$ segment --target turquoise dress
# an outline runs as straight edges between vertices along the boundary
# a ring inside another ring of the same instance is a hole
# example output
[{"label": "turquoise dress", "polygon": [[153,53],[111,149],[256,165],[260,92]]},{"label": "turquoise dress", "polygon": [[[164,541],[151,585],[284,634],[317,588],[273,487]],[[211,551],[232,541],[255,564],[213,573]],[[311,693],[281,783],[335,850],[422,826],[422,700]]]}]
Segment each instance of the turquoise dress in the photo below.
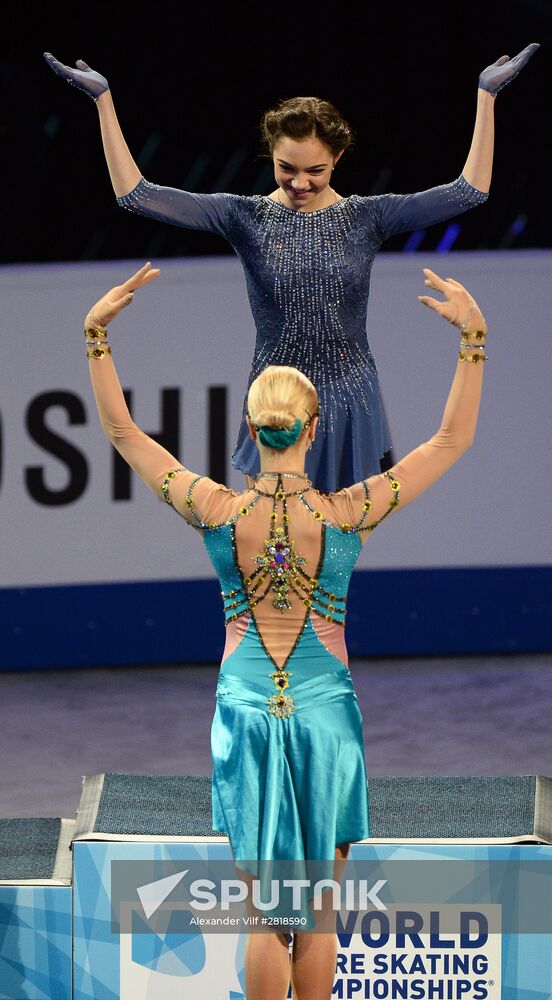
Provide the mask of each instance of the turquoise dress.
[{"label": "turquoise dress", "polygon": [[[237,867],[259,877],[263,898],[268,899],[271,878],[309,878],[312,884],[320,878],[332,878],[336,845],[363,840],[370,835],[368,798],[363,739],[363,719],[348,668],[323,648],[309,620],[286,666],[292,674],[295,709],[289,717],[278,717],[267,710],[267,679],[274,667],[264,651],[256,628],[252,620],[238,651],[227,659],[221,668],[216,695],[216,708],[211,729],[213,829],[227,833]],[[315,923],[304,897],[300,911],[288,911],[304,921],[296,929],[311,930]],[[257,861],[295,861],[291,866],[263,864],[258,868]],[[273,914],[286,916],[285,897]],[[323,579],[327,582],[331,574],[324,570]]]},{"label": "turquoise dress", "polygon": [[[216,708],[211,728],[213,829],[228,835],[236,867],[259,877],[264,895],[276,874],[269,862],[294,861],[293,877],[332,878],[336,846],[365,839],[370,835],[368,794],[361,712],[349,671],[344,640],[347,592],[353,568],[362,548],[361,534],[376,526],[366,524],[371,503],[366,482],[359,511],[351,510],[347,489],[332,495],[319,494],[302,475],[263,475],[263,485],[239,494],[199,476],[189,484],[186,517],[202,534],[206,550],[220,582],[227,628],[227,643],[216,690]],[[304,898],[300,914],[305,920],[300,929],[311,929],[315,922]],[[391,490],[388,512],[398,503],[398,484],[390,476]]]}]

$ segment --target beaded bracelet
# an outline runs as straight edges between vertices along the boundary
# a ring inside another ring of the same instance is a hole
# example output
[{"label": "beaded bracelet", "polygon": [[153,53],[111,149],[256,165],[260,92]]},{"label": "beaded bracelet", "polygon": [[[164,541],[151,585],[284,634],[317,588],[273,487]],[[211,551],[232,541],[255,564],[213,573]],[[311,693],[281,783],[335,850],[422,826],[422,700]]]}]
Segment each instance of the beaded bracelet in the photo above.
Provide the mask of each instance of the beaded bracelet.
[{"label": "beaded bracelet", "polygon": [[464,329],[464,325],[462,325],[461,330],[461,338],[464,340],[474,339],[480,341],[486,339],[486,332],[482,330],[471,331],[467,331]]},{"label": "beaded bracelet", "polygon": [[465,349],[485,351],[485,346],[482,344],[474,344],[463,342],[465,341],[460,341],[460,349]]},{"label": "beaded bracelet", "polygon": [[88,327],[84,326],[84,333],[85,337],[93,338],[98,340],[107,341],[107,328],[95,327],[92,326]]},{"label": "beaded bracelet", "polygon": [[111,355],[112,351],[110,345],[105,344],[100,347],[96,347],[90,350],[87,347],[86,354],[87,359],[103,359],[106,355]]},{"label": "beaded bracelet", "polygon": [[489,357],[485,354],[476,354],[472,355],[468,354],[464,354],[461,349],[459,352],[459,357],[460,361],[465,361],[475,363],[482,361],[486,361]]}]

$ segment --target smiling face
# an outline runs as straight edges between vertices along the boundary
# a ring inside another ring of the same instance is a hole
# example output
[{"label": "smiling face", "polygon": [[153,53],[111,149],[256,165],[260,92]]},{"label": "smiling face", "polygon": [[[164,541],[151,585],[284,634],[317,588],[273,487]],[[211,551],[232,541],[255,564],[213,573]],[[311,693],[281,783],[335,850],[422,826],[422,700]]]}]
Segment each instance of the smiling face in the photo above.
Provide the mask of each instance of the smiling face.
[{"label": "smiling face", "polygon": [[287,137],[280,138],[273,149],[273,159],[276,182],[285,196],[285,201],[291,208],[311,210],[321,207],[333,200],[327,198],[329,185],[333,167],[341,155],[334,156],[329,149],[317,137],[313,136],[300,140]]}]

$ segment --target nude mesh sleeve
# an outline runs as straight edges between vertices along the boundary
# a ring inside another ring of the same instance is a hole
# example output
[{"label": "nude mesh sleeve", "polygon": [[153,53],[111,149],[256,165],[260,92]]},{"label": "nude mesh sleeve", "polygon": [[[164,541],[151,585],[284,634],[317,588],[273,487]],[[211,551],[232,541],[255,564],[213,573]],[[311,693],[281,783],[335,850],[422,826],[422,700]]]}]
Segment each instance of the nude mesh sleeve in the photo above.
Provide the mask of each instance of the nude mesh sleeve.
[{"label": "nude mesh sleeve", "polygon": [[[375,524],[387,513],[395,513],[410,503],[437,481],[447,470],[453,466],[472,443],[476,429],[481,393],[484,364],[475,364],[458,361],[456,370],[439,429],[431,438],[414,449],[392,467],[387,474],[373,476],[366,480],[372,505],[359,537],[365,542],[371,532],[370,525]],[[366,497],[364,483],[360,482],[335,494],[336,509],[342,518],[353,526],[360,524]],[[399,503],[388,510],[394,495],[390,479],[395,479],[399,484]]]},{"label": "nude mesh sleeve", "polygon": [[[89,369],[94,394],[101,424],[108,438],[124,459],[152,491],[161,499],[168,497],[177,511],[193,526],[198,527],[197,519],[193,516],[187,501],[189,491],[193,487],[195,509],[201,520],[225,520],[231,516],[236,505],[236,494],[210,479],[183,467],[176,457],[137,426],[128,409],[111,355],[100,360],[89,360]],[[177,476],[169,478],[165,491],[161,489],[168,472],[180,469]]]}]

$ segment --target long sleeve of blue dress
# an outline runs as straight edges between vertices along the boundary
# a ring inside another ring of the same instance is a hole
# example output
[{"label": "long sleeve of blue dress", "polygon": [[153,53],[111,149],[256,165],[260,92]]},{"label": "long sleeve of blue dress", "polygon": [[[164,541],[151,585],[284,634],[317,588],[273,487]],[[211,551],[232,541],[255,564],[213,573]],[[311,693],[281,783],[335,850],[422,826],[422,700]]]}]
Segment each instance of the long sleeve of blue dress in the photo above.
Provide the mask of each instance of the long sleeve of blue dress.
[{"label": "long sleeve of blue dress", "polygon": [[486,201],[488,197],[488,192],[483,192],[471,186],[462,175],[453,182],[411,194],[387,194],[371,197],[378,222],[382,242],[394,235],[415,229],[422,228],[439,223],[466,211]]},{"label": "long sleeve of blue dress", "polygon": [[[257,332],[248,385],[269,365],[288,365],[298,368],[312,381],[319,395],[320,420],[316,440],[307,457],[307,472],[317,488],[325,492],[336,491],[380,471],[380,459],[392,446],[382,403],[376,364],[367,339],[367,313],[372,263],[383,241],[394,234],[435,224],[457,215],[486,200],[487,194],[474,189],[462,176],[450,183],[408,195],[348,196],[323,209],[301,213],[265,195],[243,196],[223,193],[197,194],[155,185],[142,178],[134,190],[117,200],[121,206],[152,218],[193,229],[210,231],[226,238],[240,258],[244,270],[249,301]],[[258,452],[247,431],[245,399],[242,420],[232,458],[233,467],[252,476],[259,471]]]},{"label": "long sleeve of blue dress", "polygon": [[[411,194],[386,194],[370,197],[377,220],[382,242],[391,236],[417,228],[433,225],[464,212],[486,201],[489,194],[472,187],[461,174],[455,181]],[[136,187],[129,193],[117,198],[117,204],[134,212],[161,221],[191,229],[208,231],[227,236],[225,220],[229,196],[223,193],[197,194],[170,187],[156,185],[142,178]]]},{"label": "long sleeve of blue dress", "polygon": [[120,206],[136,213],[141,214],[159,221],[166,222],[192,229],[209,231],[224,236],[226,235],[224,223],[227,196],[221,193],[209,194],[197,194],[169,187],[155,185],[142,178],[136,187],[126,195],[117,198],[117,202]]}]

